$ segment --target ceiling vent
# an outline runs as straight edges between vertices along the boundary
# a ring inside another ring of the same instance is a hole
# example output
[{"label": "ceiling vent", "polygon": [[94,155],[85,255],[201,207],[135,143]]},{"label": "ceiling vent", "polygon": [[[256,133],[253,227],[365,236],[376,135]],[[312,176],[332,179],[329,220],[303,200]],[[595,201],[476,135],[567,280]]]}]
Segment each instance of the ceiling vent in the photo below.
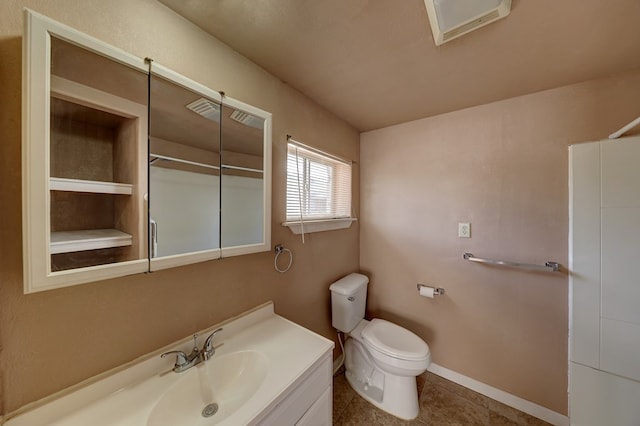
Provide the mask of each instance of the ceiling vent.
[{"label": "ceiling vent", "polygon": [[488,24],[494,21],[505,17],[510,13],[511,5],[511,0],[425,0],[426,7],[434,39],[436,45],[440,45]]},{"label": "ceiling vent", "polygon": [[204,98],[200,98],[185,106],[185,107],[202,116],[208,119],[216,122],[220,122],[220,106],[216,103]]},{"label": "ceiling vent", "polygon": [[263,120],[260,118],[244,112],[238,110],[234,110],[230,116],[230,118],[245,125],[255,128],[259,129],[263,129]]}]

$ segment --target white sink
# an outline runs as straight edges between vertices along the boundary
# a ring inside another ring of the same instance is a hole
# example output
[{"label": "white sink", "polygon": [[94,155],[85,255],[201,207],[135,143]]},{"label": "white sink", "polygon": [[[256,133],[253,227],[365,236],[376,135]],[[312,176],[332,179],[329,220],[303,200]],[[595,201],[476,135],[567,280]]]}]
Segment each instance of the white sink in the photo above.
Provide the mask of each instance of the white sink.
[{"label": "white sink", "polygon": [[182,373],[183,377],[169,388],[152,409],[147,426],[173,426],[181,424],[198,425],[212,425],[217,424],[237,411],[247,401],[252,397],[264,381],[268,370],[268,361],[266,356],[256,351],[241,351],[213,358]]},{"label": "white sink", "polygon": [[[245,314],[200,331],[199,348],[203,343],[203,338],[222,325],[224,329],[214,340],[219,346],[212,358],[181,373],[172,372],[174,357],[159,357],[164,351],[177,350],[189,353],[194,346],[193,337],[186,337],[115,370],[104,374],[71,390],[66,390],[43,401],[36,407],[11,416],[4,426],[164,426],[203,426],[212,425],[229,426],[267,424],[294,424],[295,421],[281,420],[282,408],[300,411],[292,418],[299,419],[314,402],[331,384],[331,368],[333,343],[275,314],[273,305],[270,301]],[[311,375],[311,370],[319,383],[313,392],[296,392]],[[213,403],[217,404],[217,411],[209,417],[202,416],[203,409]],[[285,400],[292,392],[296,398],[292,404],[286,404]]]}]

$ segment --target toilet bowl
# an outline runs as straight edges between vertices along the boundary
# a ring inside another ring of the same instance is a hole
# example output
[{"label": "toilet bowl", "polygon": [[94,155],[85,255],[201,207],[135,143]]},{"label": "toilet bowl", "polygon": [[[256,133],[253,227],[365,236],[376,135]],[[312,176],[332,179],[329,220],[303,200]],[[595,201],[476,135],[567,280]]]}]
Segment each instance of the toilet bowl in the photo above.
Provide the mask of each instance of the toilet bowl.
[{"label": "toilet bowl", "polygon": [[430,353],[428,345],[419,337],[407,329],[388,321],[381,319],[365,320],[364,315],[368,278],[360,274],[350,274],[331,285],[332,301],[332,322],[334,327],[343,332],[347,337],[345,344],[345,375],[349,383],[359,395],[374,405],[391,414],[403,419],[409,420],[417,417],[419,410],[416,376],[424,372],[430,364]]}]

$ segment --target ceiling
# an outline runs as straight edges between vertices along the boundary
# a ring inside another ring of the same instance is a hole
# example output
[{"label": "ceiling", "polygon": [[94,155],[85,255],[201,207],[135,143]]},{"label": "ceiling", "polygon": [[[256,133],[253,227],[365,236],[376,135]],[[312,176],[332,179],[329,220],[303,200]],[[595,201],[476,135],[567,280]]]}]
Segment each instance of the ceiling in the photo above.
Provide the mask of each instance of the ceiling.
[{"label": "ceiling", "polygon": [[511,14],[503,19],[438,47],[434,45],[423,0],[158,0],[362,131],[370,130],[633,69],[640,68],[640,0],[513,0]]}]

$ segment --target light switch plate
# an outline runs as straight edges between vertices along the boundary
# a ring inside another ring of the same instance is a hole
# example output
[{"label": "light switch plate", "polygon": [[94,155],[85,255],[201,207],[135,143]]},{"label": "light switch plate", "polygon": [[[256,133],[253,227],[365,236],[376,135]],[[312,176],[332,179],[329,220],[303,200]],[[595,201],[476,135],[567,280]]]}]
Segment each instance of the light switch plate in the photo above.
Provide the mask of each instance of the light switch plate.
[{"label": "light switch plate", "polygon": [[468,223],[459,222],[458,225],[458,237],[461,238],[471,238],[471,225],[472,224]]}]

